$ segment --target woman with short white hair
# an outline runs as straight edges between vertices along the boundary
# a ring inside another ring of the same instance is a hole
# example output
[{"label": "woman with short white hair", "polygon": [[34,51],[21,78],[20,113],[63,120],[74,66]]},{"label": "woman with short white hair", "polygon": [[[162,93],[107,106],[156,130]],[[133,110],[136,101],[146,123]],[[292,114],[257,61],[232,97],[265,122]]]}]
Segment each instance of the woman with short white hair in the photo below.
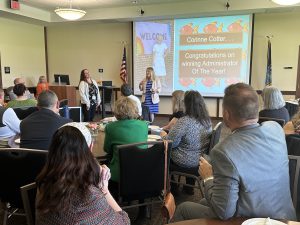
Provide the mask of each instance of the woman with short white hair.
[{"label": "woman with short white hair", "polygon": [[280,90],[273,86],[268,86],[263,89],[262,94],[263,102],[264,100],[264,105],[263,110],[260,111],[259,114],[260,117],[267,117],[271,118],[282,119],[286,122],[290,120],[288,111],[285,107],[285,102],[283,98],[282,94]]}]

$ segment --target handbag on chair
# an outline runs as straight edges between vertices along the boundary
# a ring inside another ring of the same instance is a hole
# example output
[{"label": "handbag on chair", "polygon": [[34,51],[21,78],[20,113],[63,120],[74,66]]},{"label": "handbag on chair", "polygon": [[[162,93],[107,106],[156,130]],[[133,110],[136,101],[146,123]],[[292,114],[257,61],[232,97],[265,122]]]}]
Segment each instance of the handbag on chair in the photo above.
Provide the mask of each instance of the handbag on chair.
[{"label": "handbag on chair", "polygon": [[[164,140],[165,153],[165,157],[164,176],[164,188],[163,195],[164,199],[163,204],[161,210],[162,215],[167,221],[167,222],[173,218],[175,212],[176,206],[174,197],[170,191],[170,189],[167,190],[167,179],[169,182],[167,170],[167,166],[168,162],[167,163],[168,149],[168,141]],[[169,184],[168,187],[170,186]]]}]

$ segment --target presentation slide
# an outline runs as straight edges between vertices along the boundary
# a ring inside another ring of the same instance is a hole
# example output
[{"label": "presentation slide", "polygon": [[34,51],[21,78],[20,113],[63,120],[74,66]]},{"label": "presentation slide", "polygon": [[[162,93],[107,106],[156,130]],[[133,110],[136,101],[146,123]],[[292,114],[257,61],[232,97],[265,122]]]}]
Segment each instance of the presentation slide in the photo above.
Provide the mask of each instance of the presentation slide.
[{"label": "presentation slide", "polygon": [[249,83],[250,73],[251,40],[252,34],[252,15],[241,15],[237,16],[215,17],[183,19],[163,21],[139,22],[134,23],[134,94],[141,94],[138,85],[145,76],[146,67],[153,67],[156,77],[161,80],[162,88],[161,95],[170,95],[175,90],[198,90],[203,96],[210,97],[222,97],[224,94],[224,90],[228,85],[239,82]]}]

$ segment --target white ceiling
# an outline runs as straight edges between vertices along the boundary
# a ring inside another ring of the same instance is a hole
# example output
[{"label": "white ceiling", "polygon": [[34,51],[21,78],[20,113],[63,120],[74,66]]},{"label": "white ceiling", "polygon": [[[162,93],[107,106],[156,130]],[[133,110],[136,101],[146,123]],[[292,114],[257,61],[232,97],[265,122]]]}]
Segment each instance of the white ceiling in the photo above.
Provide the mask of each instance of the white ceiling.
[{"label": "white ceiling", "polygon": [[[276,4],[269,0],[137,0],[136,4],[131,3],[134,0],[72,0],[72,7],[82,9],[87,12],[85,16],[78,21],[102,21],[106,22],[113,21],[133,21],[157,19],[162,19],[212,16],[221,15],[228,15],[252,13],[258,13],[295,12],[300,12],[300,4],[290,7],[283,7]],[[66,22],[54,13],[54,9],[61,7],[69,7],[70,0],[19,0],[20,4],[20,10],[13,10],[8,7],[7,1],[0,0],[0,16],[41,24],[45,24]],[[228,1],[230,5],[229,10],[225,6]],[[143,8],[143,14],[140,13]]]},{"label": "white ceiling", "polygon": [[133,0],[71,0],[73,1],[67,0],[21,0],[18,2],[41,9],[52,10],[58,7],[62,7],[69,6],[70,2],[71,2],[73,7],[75,8],[86,9],[94,9],[106,7],[112,7],[133,6],[135,5],[139,6],[157,4],[174,3],[179,2],[183,2],[200,1],[202,0],[136,0],[136,4],[133,3]]}]

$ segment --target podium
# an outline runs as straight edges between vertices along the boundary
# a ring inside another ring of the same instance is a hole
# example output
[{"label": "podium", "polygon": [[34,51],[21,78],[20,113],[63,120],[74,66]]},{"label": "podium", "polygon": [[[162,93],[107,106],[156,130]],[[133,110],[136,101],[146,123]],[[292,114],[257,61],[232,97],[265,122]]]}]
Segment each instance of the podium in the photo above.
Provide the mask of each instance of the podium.
[{"label": "podium", "polygon": [[67,99],[68,99],[68,104],[70,107],[77,106],[76,95],[76,88],[75,86],[65,85],[52,85],[54,86],[49,86],[49,89],[55,92],[58,98],[58,100]]}]

